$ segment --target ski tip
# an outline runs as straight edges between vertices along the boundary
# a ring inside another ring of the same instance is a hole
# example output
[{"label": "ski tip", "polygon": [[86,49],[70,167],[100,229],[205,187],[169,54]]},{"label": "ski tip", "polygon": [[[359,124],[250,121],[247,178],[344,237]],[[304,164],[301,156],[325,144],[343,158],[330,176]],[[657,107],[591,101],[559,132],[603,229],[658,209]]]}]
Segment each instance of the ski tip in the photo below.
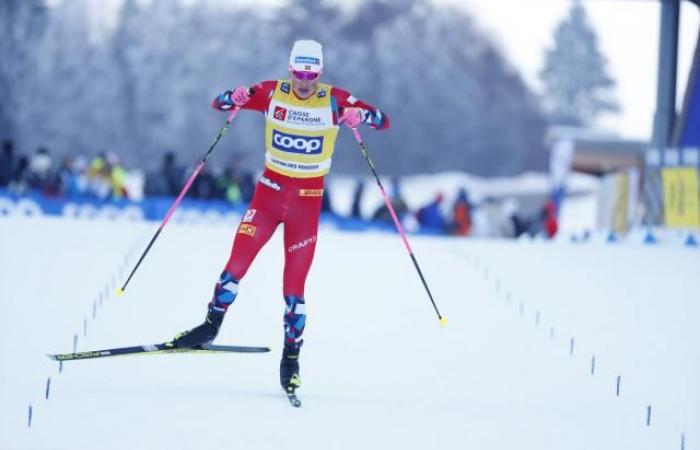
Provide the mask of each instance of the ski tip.
[{"label": "ski tip", "polygon": [[48,358],[55,361],[58,360],[57,356],[53,354],[46,354],[47,358]]},{"label": "ski tip", "polygon": [[116,296],[118,297],[122,297],[124,295],[124,291],[123,288],[117,288],[115,292]]},{"label": "ski tip", "polygon": [[443,316],[439,319],[440,326],[444,328],[447,325],[448,321],[447,317]]}]

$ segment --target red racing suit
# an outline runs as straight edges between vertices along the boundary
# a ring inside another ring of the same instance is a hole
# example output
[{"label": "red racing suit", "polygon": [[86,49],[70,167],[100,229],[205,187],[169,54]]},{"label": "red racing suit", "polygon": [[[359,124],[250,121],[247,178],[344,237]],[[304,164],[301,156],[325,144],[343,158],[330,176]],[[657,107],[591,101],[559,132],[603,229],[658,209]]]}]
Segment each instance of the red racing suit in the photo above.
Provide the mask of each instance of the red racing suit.
[{"label": "red racing suit", "polygon": [[[316,92],[307,99],[301,100],[294,94],[289,80],[263,81],[254,86],[250,101],[240,108],[262,112],[266,121],[266,167],[256,186],[252,201],[239,226],[234,238],[231,254],[224,271],[236,285],[244,276],[259,251],[270,238],[279,224],[283,224],[285,260],[283,276],[283,296],[301,298],[303,303],[305,281],[314,256],[325,175],[328,171],[339,126],[338,121],[344,108],[355,107],[363,109],[365,117],[364,123],[375,129],[387,129],[390,120],[381,110],[354,98],[349,92],[319,82]],[[226,91],[214,99],[212,106],[220,110],[231,110],[230,91]],[[215,292],[222,292],[221,281]],[[219,304],[224,310],[229,305]]]}]

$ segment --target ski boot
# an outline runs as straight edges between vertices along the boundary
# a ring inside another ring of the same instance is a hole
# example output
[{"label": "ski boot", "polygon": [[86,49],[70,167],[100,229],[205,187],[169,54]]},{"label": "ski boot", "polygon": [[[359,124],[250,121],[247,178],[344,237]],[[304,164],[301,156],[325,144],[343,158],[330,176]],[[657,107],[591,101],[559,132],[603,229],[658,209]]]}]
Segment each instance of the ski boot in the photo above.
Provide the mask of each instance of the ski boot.
[{"label": "ski boot", "polygon": [[208,308],[208,312],[204,323],[190,330],[181,333],[174,337],[172,344],[177,347],[186,348],[200,347],[200,346],[211,343],[217,335],[223,321],[227,308],[232,304],[236,297],[238,289],[238,283],[230,273],[224,270],[215,286],[213,298],[209,304]]},{"label": "ski boot", "polygon": [[303,341],[290,344],[285,342],[280,367],[280,379],[281,385],[285,392],[290,403],[294,407],[299,408],[302,404],[296,394],[296,389],[301,388],[301,380],[299,376],[299,354]]},{"label": "ski boot", "polygon": [[213,341],[218,333],[224,318],[225,310],[220,310],[216,309],[210,305],[208,311],[205,322],[191,329],[178,334],[173,340],[173,344],[177,347],[184,348],[189,348],[200,347]]},{"label": "ski boot", "polygon": [[280,366],[280,380],[282,388],[288,393],[294,393],[296,389],[301,388],[301,380],[299,374],[299,354],[303,341],[291,344],[285,343],[283,350]]}]

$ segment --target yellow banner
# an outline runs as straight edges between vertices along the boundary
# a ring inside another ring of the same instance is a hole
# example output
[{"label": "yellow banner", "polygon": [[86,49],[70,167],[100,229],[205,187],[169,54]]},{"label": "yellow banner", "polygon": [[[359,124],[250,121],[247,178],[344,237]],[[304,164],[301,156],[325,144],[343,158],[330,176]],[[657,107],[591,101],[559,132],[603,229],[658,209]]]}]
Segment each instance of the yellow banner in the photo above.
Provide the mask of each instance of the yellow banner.
[{"label": "yellow banner", "polygon": [[619,233],[627,233],[629,226],[628,220],[629,212],[629,176],[626,172],[622,172],[615,175],[615,191],[616,195],[614,200],[613,221],[612,228]]},{"label": "yellow banner", "polygon": [[698,184],[698,169],[691,167],[674,167],[662,169],[662,176],[664,200],[664,212],[666,225],[672,227],[700,227],[700,192]]}]

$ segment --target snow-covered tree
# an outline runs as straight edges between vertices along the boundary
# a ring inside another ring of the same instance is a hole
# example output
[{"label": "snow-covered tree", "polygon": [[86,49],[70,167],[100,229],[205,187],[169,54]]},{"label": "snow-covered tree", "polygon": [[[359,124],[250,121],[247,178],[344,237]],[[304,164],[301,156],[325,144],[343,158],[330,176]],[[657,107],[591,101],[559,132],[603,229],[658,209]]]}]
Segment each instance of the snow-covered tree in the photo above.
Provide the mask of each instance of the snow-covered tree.
[{"label": "snow-covered tree", "polygon": [[[488,36],[479,31],[472,18],[461,10],[439,6],[428,0],[364,0],[348,10],[330,1],[290,0],[285,4],[255,8],[250,5],[199,0],[123,0],[115,29],[104,33],[102,40],[90,39],[94,31],[88,12],[94,0],[61,1],[49,8],[42,38],[24,41],[37,62],[31,77],[8,76],[5,61],[24,67],[20,54],[4,55],[0,69],[0,94],[10,107],[1,102],[4,128],[11,127],[35,145],[43,143],[60,153],[116,151],[129,166],[158,167],[164,151],[176,151],[183,162],[197,162],[226,117],[208,107],[212,98],[224,89],[287,76],[287,60],[294,39],[315,38],[324,43],[326,67],[323,81],[351,90],[354,95],[382,107],[392,117],[393,129],[387,133],[365,133],[365,138],[384,174],[402,174],[448,170],[461,170],[484,175],[505,175],[544,167],[546,158],[542,143],[544,121],[534,97]],[[259,115],[241,113],[212,160],[212,169],[243,155],[249,168],[260,169],[264,151],[262,126]],[[335,157],[335,172],[366,173],[366,166],[349,134],[342,131]],[[28,96],[18,110],[16,91]],[[0,5],[33,3],[5,0]],[[47,113],[45,99],[51,100],[51,114]],[[1,10],[0,20],[7,20],[8,12]]]},{"label": "snow-covered tree", "polygon": [[0,4],[0,71],[0,139],[23,139],[22,132],[17,128],[27,121],[27,114],[30,106],[23,102],[33,97],[28,96],[23,99],[22,92],[32,88],[37,82],[34,76],[39,60],[38,49],[43,40],[48,20],[48,11],[42,0],[2,0]]},{"label": "snow-covered tree", "polygon": [[[110,148],[123,132],[115,127],[119,122],[112,108],[115,98],[113,86],[116,80],[110,69],[110,60],[90,33],[88,21],[88,5],[91,0],[71,0],[51,9],[44,41],[36,48],[41,57],[35,75],[37,79],[31,89],[23,90],[22,94],[32,106],[28,122],[23,123],[26,139],[32,142],[33,146],[46,146],[61,153],[92,153]],[[36,98],[43,100],[35,103]]]},{"label": "snow-covered tree", "polygon": [[574,0],[567,17],[557,26],[554,37],[554,46],[546,51],[544,66],[539,73],[545,89],[544,97],[545,105],[551,123],[559,125],[590,126],[601,113],[620,111],[613,94],[615,81],[608,72],[607,60],[600,50],[596,33],[588,18],[586,11],[580,0]]},{"label": "snow-covered tree", "polygon": [[[461,170],[484,175],[505,175],[544,167],[545,159],[542,142],[545,124],[535,99],[514,69],[510,67],[487,36],[480,32],[470,16],[455,8],[440,7],[423,0],[402,1],[373,0],[368,3],[384,4],[382,20],[376,27],[365,26],[362,33],[363,15],[358,13],[354,36],[367,36],[365,42],[356,37],[357,53],[367,59],[345,59],[339,71],[338,82],[351,87],[357,95],[384,107],[393,119],[393,130],[385,135],[364,133],[369,143],[382,142],[382,149],[374,152],[376,163],[397,174],[451,170]],[[364,163],[355,150],[342,151],[340,147],[336,160],[351,172],[364,170]],[[362,78],[362,74],[372,74],[369,79]]]}]

